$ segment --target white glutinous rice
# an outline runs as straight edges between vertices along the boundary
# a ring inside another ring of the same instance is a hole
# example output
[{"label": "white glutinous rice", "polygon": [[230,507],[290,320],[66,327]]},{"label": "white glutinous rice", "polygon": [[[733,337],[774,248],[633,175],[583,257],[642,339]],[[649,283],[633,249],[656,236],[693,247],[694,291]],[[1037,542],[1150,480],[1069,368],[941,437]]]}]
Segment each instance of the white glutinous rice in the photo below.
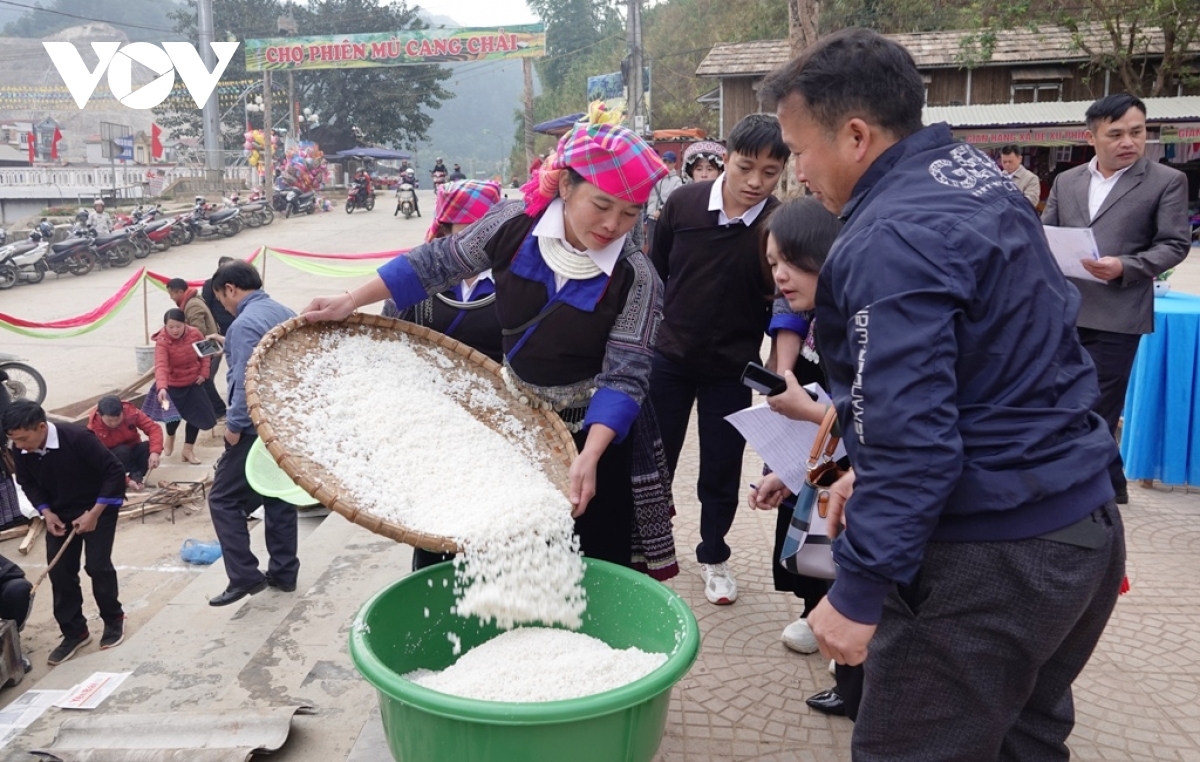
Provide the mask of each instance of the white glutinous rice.
[{"label": "white glutinous rice", "polygon": [[523,627],[506,632],[466,653],[451,666],[442,671],[418,670],[405,674],[405,678],[430,689],[449,694],[488,701],[537,702],[560,700],[592,695],[620,687],[645,676],[666,662],[666,654],[648,653],[635,648],[617,650],[592,637],[579,633],[540,627]]},{"label": "white glutinous rice", "polygon": [[[507,411],[507,404],[489,384],[444,356],[407,339],[383,342],[372,339],[364,326],[359,332],[328,333],[304,363],[296,366],[297,383],[277,392],[295,439],[288,444],[336,475],[360,508],[420,532],[452,538],[465,550],[455,561],[456,614],[494,620],[504,629],[525,621],[579,627],[584,609],[583,565],[567,499],[538,466],[538,435]],[[485,413],[498,431],[479,421],[468,408]]]}]

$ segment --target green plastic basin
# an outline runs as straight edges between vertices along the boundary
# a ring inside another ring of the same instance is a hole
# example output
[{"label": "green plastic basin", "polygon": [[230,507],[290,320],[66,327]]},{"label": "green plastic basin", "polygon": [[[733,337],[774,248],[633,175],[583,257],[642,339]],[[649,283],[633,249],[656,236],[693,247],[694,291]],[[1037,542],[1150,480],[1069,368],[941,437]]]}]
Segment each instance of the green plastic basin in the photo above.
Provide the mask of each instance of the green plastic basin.
[{"label": "green plastic basin", "polygon": [[416,668],[443,669],[456,660],[448,634],[460,637],[463,653],[500,633],[497,627],[452,615],[453,564],[442,563],[412,574],[381,591],[362,607],[351,631],[350,654],[358,670],[378,691],[385,732],[394,760],[404,762],[650,762],[659,747],[666,722],[671,689],[688,671],[699,653],[700,635],[694,615],[677,593],[645,575],[607,562],[586,559],[587,610],[580,631],[618,648],[637,647],[645,651],[669,654],[666,663],[649,675],[618,689],[576,699],[535,703],[490,702],[453,696],[422,687],[400,677]]}]

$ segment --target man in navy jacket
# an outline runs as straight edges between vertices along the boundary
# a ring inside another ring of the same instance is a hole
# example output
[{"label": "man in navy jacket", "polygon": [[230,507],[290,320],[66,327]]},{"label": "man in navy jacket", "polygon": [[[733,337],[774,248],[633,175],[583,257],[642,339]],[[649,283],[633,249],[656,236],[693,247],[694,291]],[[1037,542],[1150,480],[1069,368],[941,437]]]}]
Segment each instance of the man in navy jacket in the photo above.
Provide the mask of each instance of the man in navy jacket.
[{"label": "man in navy jacket", "polygon": [[1074,331],[1080,297],[1054,264],[1036,214],[1015,185],[982,153],[954,140],[946,124],[922,127],[923,82],[907,50],[872,31],[851,28],[827,37],[767,79],[762,92],[774,102],[801,181],[846,223],[818,279],[817,336],[854,471],[835,487],[834,513],[846,512],[846,530],[833,547],[839,575],[828,596],[807,618],[824,654],[844,664],[866,663],[866,685],[852,746],[855,761],[1068,759],[1065,742],[1074,724],[1070,685],[1088,660],[1114,605],[1124,570],[1124,535],[1106,470],[1115,448],[1104,422],[1090,410],[1097,394],[1096,375]]}]

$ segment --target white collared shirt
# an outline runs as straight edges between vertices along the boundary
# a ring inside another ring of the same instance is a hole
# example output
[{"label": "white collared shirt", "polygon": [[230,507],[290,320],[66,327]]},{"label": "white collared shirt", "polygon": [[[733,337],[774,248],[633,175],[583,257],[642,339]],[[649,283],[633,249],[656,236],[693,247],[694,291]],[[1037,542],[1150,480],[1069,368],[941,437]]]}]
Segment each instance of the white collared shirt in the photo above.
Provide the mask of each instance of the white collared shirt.
[{"label": "white collared shirt", "polygon": [[740,222],[748,227],[753,224],[757,217],[763,210],[767,201],[766,198],[750,208],[739,217],[729,218],[724,208],[723,190],[727,174],[723,173],[713,182],[710,192],[708,211],[718,211],[718,224],[724,226]]},{"label": "white collared shirt", "polygon": [[492,271],[490,268],[479,274],[470,284],[464,280],[461,285],[462,296],[461,299],[462,302],[469,302],[474,291],[479,284],[485,280],[492,281]]},{"label": "white collared shirt", "polygon": [[1130,166],[1117,171],[1107,178],[1099,171],[1097,158],[1093,157],[1088,166],[1091,177],[1089,186],[1088,199],[1090,219],[1094,220],[1111,191],[1124,173],[1134,165]]},{"label": "white collared shirt", "polygon": [[[47,421],[47,437],[46,441],[41,449],[33,451],[40,456],[44,456],[49,450],[56,449],[60,447],[59,437],[56,425],[52,422]],[[22,449],[22,453],[27,453],[31,451]]]},{"label": "white collared shirt", "polygon": [[[534,237],[556,239],[569,249],[579,254],[588,256],[606,275],[611,276],[624,247],[626,236],[622,236],[601,249],[588,249],[581,251],[572,246],[566,239],[564,215],[565,205],[561,198],[555,198],[533,230]],[[556,287],[560,291],[568,279],[555,273]]]}]

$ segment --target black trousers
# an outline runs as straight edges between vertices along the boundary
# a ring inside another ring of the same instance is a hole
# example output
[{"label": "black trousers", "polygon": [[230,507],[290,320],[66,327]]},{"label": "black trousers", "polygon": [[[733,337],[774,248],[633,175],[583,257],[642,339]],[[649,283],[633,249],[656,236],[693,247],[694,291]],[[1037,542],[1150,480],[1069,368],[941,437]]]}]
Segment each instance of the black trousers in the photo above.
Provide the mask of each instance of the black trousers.
[{"label": "black trousers", "polygon": [[220,379],[218,373],[223,355],[217,354],[210,357],[210,371],[208,380],[205,381],[204,387],[217,418],[219,418],[225,414],[227,408],[225,402],[221,397],[216,385]]},{"label": "black trousers", "polygon": [[[1103,418],[1115,437],[1120,417],[1124,408],[1127,389],[1137,349],[1141,338],[1141,334],[1124,334],[1085,328],[1077,328],[1080,341],[1091,357],[1097,372],[1100,396],[1092,409]],[[1123,469],[1123,462],[1119,453],[1108,469],[1113,486],[1119,492],[1128,488]]]},{"label": "black trousers", "polygon": [[23,625],[28,613],[32,587],[32,583],[28,579],[20,578],[5,581],[0,587],[0,619],[16,621],[19,630]]},{"label": "black trousers", "polygon": [[[106,624],[120,620],[124,615],[118,596],[119,591],[116,571],[111,558],[118,518],[118,507],[112,506],[103,511],[93,532],[77,535],[68,546],[57,564],[48,574],[52,586],[54,616],[64,637],[78,637],[89,631],[82,607],[83,599],[80,576],[81,562],[92,582],[92,591],[102,619]],[[66,541],[69,533],[59,537],[46,532],[47,564],[55,556]],[[82,515],[83,510],[58,515],[69,528],[72,521]]]},{"label": "black trousers", "polygon": [[725,538],[734,520],[740,499],[742,462],[745,442],[741,435],[724,417],[751,405],[752,392],[736,378],[705,377],[684,368],[656,353],[653,359],[650,387],[650,396],[658,419],[669,468],[674,478],[686,435],[693,404],[698,410],[700,457],[697,495],[701,505],[701,542],[696,549],[699,563],[714,564],[725,562],[732,554]]},{"label": "black trousers", "polygon": [[1065,762],[1070,758],[1066,743],[1075,722],[1071,685],[1088,661],[1111,615],[1125,570],[1125,540],[1119,512],[1112,502],[1091,514],[1099,529],[1100,547],[1088,548],[1040,538],[1004,542],[928,543],[921,568],[912,584],[891,591],[865,663],[865,686],[851,746],[854,762]]},{"label": "black trousers", "polygon": [[253,586],[265,578],[251,549],[247,517],[261,505],[265,508],[265,537],[269,555],[268,572],[275,581],[285,585],[295,584],[300,564],[297,556],[298,538],[298,520],[295,506],[278,499],[261,496],[252,489],[245,476],[245,463],[257,435],[252,431],[243,433],[237,445],[227,445],[217,465],[209,498],[210,515],[220,545],[230,587],[237,589]]},{"label": "black trousers", "polygon": [[[596,469],[596,493],[583,515],[576,519],[575,528],[583,555],[629,567],[632,561],[632,533],[634,518],[632,472],[633,438],[632,434],[620,443],[612,442],[600,458]],[[578,450],[583,451],[588,432],[581,431],[572,435]]]},{"label": "black trousers", "polygon": [[119,445],[111,449],[112,453],[118,458],[129,477],[138,482],[142,482],[149,469],[150,444],[146,441],[141,441],[136,446],[126,445]]}]

